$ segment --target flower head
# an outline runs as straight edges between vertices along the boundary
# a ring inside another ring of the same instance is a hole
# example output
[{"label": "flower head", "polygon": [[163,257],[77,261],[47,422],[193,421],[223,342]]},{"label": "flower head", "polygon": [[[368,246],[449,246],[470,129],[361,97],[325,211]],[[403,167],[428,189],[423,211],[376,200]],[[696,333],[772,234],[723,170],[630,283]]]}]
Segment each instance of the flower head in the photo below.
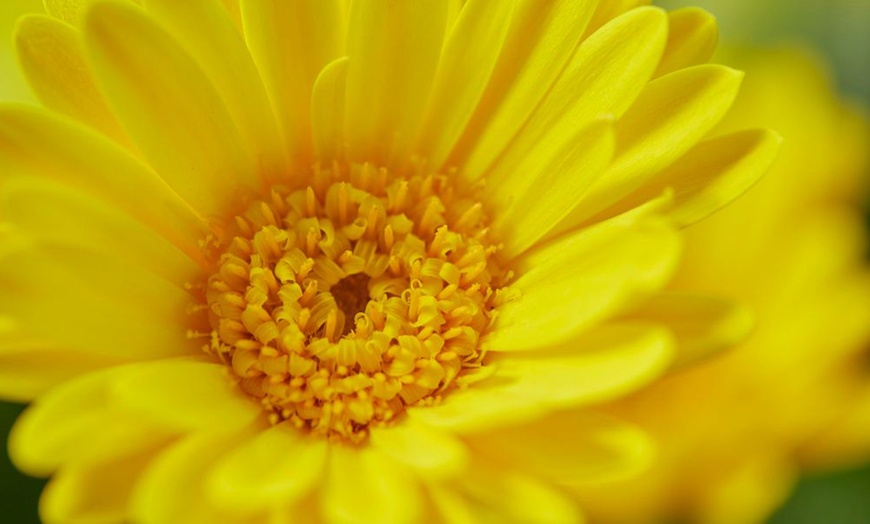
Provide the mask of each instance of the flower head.
[{"label": "flower head", "polygon": [[[733,57],[749,71],[749,80],[722,126],[724,131],[759,121],[778,127],[785,139],[782,154],[767,177],[726,210],[686,230],[686,258],[673,284],[673,293],[705,291],[744,301],[757,319],[753,337],[738,348],[679,373],[612,406],[612,413],[648,428],[661,445],[659,457],[648,472],[626,483],[606,484],[586,491],[587,503],[602,522],[633,522],[650,519],[686,519],[696,522],[762,522],[786,498],[803,467],[845,463],[866,457],[870,442],[867,414],[869,382],[865,362],[870,333],[870,271],[863,253],[867,237],[856,197],[866,185],[868,126],[861,114],[837,98],[818,62],[799,50],[752,50]],[[732,329],[728,322],[720,324],[719,331]],[[635,502],[629,506],[622,502],[627,495]]]},{"label": "flower head", "polygon": [[49,15],[23,18],[16,37],[23,70],[46,109],[0,107],[0,162],[4,166],[3,196],[1,389],[6,396],[35,401],[11,435],[12,458],[27,472],[55,475],[43,498],[42,515],[48,522],[95,518],[149,522],[242,521],[303,515],[329,522],[408,522],[427,514],[453,518],[570,522],[580,517],[566,487],[631,473],[648,459],[649,441],[631,426],[583,409],[649,382],[687,355],[667,324],[628,314],[667,282],[681,250],[676,228],[709,214],[752,184],[771,162],[779,141],[771,132],[752,130],[705,138],[733,102],[742,74],[705,63],[715,43],[715,24],[700,10],[673,12],[616,1],[315,1],[143,1],[46,2]]}]

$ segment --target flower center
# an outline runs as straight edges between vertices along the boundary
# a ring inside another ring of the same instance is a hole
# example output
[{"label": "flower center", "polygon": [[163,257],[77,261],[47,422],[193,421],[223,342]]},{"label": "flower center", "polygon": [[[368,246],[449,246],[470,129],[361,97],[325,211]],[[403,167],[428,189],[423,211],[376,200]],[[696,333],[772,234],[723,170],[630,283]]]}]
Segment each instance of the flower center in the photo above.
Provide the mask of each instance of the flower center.
[{"label": "flower center", "polygon": [[438,403],[450,390],[463,385],[463,377],[481,366],[484,357],[478,342],[491,324],[493,311],[503,300],[509,274],[493,261],[497,248],[490,240],[482,205],[476,199],[458,193],[444,174],[413,174],[403,178],[366,164],[312,170],[306,189],[273,188],[269,197],[254,202],[230,224],[216,245],[217,269],[208,279],[205,295],[213,331],[207,350],[229,364],[243,391],[260,400],[273,423],[288,420],[300,429],[356,443],[365,439],[370,425],[390,423],[408,406]]}]

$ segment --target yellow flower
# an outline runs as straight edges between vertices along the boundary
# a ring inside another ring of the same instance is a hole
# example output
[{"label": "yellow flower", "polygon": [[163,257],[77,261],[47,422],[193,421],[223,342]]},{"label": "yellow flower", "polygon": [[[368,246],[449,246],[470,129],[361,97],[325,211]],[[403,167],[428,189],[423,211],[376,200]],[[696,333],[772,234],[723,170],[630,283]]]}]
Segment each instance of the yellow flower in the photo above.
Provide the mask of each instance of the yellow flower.
[{"label": "yellow flower", "polygon": [[[841,464],[870,450],[870,424],[868,420],[870,381],[864,363],[870,335],[870,274],[864,254],[867,239],[857,197],[865,187],[870,129],[858,113],[838,100],[817,62],[798,51],[753,51],[739,59],[750,75],[730,115],[721,126],[723,132],[759,121],[781,130],[785,141],[779,160],[766,178],[728,209],[687,230],[686,257],[674,283],[674,291],[703,290],[742,300],[754,309],[758,324],[752,340],[737,349],[663,381],[615,405],[611,411],[648,429],[663,446],[651,471],[629,482],[603,485],[587,492],[588,503],[602,522],[649,522],[669,519],[721,523],[762,522],[788,494],[802,465],[811,459],[815,466],[834,460]],[[831,432],[825,439],[815,435],[822,431]]]},{"label": "yellow flower", "polygon": [[675,228],[705,216],[751,185],[770,164],[780,141],[768,130],[742,131],[706,138],[736,96],[741,73],[705,62],[715,46],[715,23],[701,10],[667,12],[628,1],[357,1],[282,1],[150,0],[144,2],[48,0],[49,15],[22,19],[17,36],[21,65],[35,92],[49,110],[8,105],[0,108],[3,237],[0,267],[0,389],[7,398],[36,401],[12,430],[10,454],[23,471],[53,477],[42,499],[41,514],[46,521],[224,522],[241,521],[409,522],[421,519],[572,522],[581,517],[565,487],[631,473],[647,460],[650,442],[635,428],[585,409],[651,381],[702,343],[630,311],[663,287],[676,264],[681,245]]}]

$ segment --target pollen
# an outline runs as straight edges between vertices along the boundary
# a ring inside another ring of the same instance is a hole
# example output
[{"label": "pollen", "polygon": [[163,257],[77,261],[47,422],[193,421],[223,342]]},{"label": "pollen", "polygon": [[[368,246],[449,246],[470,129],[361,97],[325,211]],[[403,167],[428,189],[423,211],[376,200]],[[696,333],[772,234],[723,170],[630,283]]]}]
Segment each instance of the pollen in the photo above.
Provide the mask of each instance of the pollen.
[{"label": "pollen", "polygon": [[491,240],[484,208],[472,191],[458,192],[447,175],[423,174],[419,169],[404,177],[366,164],[313,168],[305,187],[294,189],[275,186],[267,197],[249,203],[247,210],[229,222],[220,240],[213,243],[216,268],[203,287],[212,330],[206,350],[227,363],[243,391],[261,402],[272,423],[287,421],[300,429],[330,438],[358,443],[366,439],[370,426],[391,424],[410,406],[435,404],[477,372],[485,360],[479,342],[492,323],[498,305],[505,300],[510,273],[497,264],[498,245]]}]

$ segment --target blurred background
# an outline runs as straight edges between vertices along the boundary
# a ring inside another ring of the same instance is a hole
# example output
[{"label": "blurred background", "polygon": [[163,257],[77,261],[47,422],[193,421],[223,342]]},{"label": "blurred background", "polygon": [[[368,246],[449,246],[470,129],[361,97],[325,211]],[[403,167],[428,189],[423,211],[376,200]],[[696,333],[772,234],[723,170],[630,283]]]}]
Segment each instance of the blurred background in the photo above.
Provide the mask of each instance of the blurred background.
[{"label": "blurred background", "polygon": [[[657,4],[670,9],[691,5],[703,7],[716,15],[720,23],[721,42],[731,45],[775,46],[794,44],[814,49],[828,62],[835,85],[846,96],[870,108],[870,0],[657,0]],[[870,524],[870,465],[847,470],[804,477],[789,500],[769,522],[773,524]],[[5,452],[5,438],[14,420],[23,407],[15,404],[0,403],[0,431],[4,452],[0,453],[0,521],[14,523],[37,522],[36,511],[38,497],[43,482],[20,475],[11,465]],[[0,0],[0,34],[3,38],[0,53],[0,100],[32,101],[32,97],[20,76],[13,73],[15,60],[12,50],[12,36],[15,18],[20,14],[41,11],[41,0]]]}]

